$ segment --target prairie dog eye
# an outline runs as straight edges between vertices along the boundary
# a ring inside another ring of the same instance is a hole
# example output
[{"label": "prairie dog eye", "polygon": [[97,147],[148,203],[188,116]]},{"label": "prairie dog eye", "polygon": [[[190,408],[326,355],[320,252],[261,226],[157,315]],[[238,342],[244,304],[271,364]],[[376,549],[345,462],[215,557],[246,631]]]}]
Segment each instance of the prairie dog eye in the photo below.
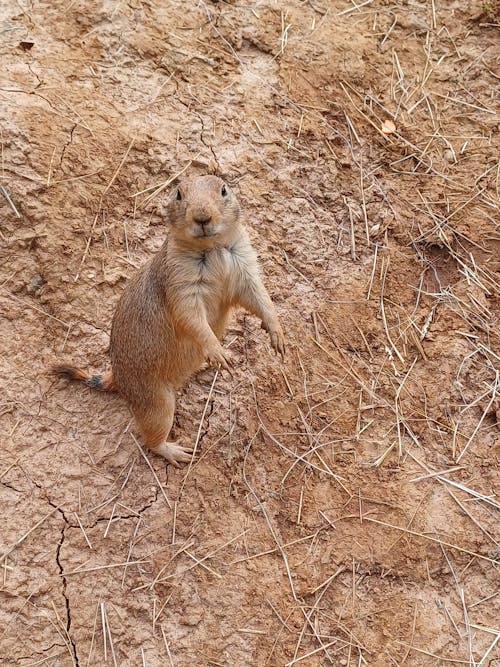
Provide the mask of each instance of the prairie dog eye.
[{"label": "prairie dog eye", "polygon": [[177,201],[181,201],[182,199],[182,195],[179,189],[178,188],[176,195],[176,199]]},{"label": "prairie dog eye", "polygon": [[221,195],[224,197],[226,197],[228,193],[225,185],[223,185],[221,189]]}]

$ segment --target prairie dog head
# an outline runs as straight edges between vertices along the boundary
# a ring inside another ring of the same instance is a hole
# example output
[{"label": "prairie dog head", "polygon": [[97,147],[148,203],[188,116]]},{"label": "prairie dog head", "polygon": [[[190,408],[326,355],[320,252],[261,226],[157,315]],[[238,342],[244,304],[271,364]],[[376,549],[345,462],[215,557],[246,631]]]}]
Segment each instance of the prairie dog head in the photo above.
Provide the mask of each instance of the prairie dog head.
[{"label": "prairie dog head", "polygon": [[167,210],[173,236],[178,240],[196,247],[206,248],[221,245],[230,240],[238,230],[239,220],[239,205],[236,197],[221,178],[211,175],[183,179],[173,191],[168,202]]}]

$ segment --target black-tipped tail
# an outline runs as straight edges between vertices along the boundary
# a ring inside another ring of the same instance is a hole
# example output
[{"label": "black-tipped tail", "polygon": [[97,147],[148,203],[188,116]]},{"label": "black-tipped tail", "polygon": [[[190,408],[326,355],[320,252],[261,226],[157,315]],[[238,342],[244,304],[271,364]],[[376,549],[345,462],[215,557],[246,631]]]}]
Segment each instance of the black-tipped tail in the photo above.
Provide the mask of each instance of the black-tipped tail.
[{"label": "black-tipped tail", "polygon": [[101,375],[91,375],[77,367],[69,365],[56,365],[52,367],[51,371],[54,375],[65,378],[71,381],[80,381],[91,388],[102,391],[114,391],[115,389],[112,373],[108,372]]}]

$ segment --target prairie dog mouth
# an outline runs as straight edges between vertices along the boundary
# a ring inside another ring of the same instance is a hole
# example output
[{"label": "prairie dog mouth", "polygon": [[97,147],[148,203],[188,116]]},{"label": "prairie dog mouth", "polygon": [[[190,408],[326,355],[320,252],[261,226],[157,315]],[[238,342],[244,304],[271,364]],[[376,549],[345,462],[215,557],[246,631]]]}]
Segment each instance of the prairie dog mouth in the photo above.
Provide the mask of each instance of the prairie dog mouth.
[{"label": "prairie dog mouth", "polygon": [[219,230],[212,228],[207,228],[205,227],[201,229],[195,229],[193,232],[193,236],[197,238],[207,238],[215,236],[219,234]]}]

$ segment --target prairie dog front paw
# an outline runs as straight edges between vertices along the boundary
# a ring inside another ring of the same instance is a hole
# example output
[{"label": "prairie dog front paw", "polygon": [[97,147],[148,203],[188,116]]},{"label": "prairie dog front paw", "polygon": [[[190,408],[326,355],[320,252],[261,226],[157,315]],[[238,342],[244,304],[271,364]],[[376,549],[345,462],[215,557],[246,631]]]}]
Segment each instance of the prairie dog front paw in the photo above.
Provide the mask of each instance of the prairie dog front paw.
[{"label": "prairie dog front paw", "polygon": [[272,348],[276,351],[275,352],[280,354],[283,359],[286,347],[285,346],[285,339],[283,331],[279,321],[275,321],[270,324],[262,322],[262,328],[269,333]]},{"label": "prairie dog front paw", "polygon": [[211,366],[217,366],[220,364],[221,367],[229,371],[233,365],[233,357],[231,353],[220,345],[217,346],[210,349],[207,354],[207,360]]},{"label": "prairie dog front paw", "polygon": [[271,344],[276,353],[279,353],[283,359],[285,352],[285,340],[283,331],[280,325],[278,325],[278,329],[270,330],[269,333],[271,341]]}]

